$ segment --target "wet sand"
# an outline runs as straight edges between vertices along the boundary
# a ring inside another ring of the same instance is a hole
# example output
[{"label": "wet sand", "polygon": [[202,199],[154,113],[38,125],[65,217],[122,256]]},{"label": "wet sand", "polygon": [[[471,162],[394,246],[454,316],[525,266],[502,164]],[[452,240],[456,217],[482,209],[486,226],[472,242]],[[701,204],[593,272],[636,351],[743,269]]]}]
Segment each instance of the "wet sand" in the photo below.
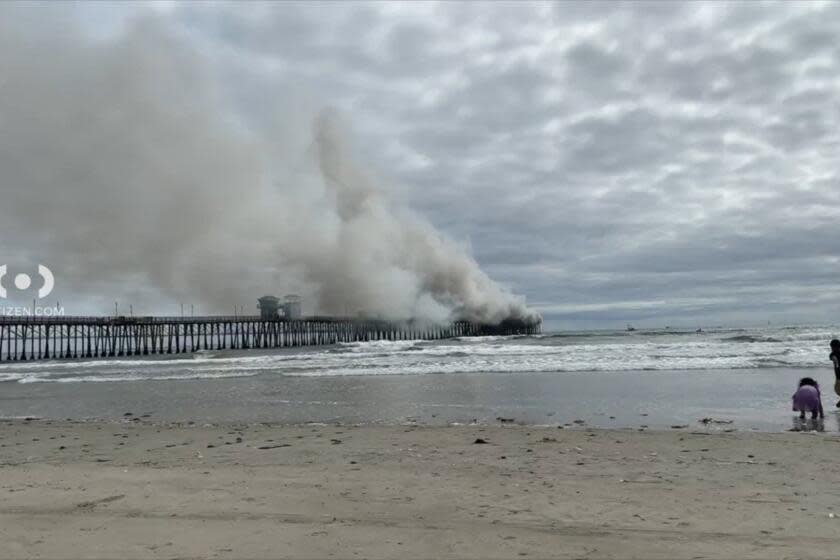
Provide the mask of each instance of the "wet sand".
[{"label": "wet sand", "polygon": [[[512,417],[525,424],[569,424],[578,418],[600,428],[637,428],[643,425],[664,430],[675,424],[695,424],[705,416],[731,420],[737,430],[785,431],[793,427],[790,400],[799,378],[811,375],[825,385],[834,380],[831,371],[776,368],[765,370],[723,370],[549,373],[469,373],[436,375],[296,376],[268,373],[250,377],[212,379],[0,384],[0,418],[33,416],[51,419],[119,420],[126,411],[151,414],[155,420],[170,422],[192,421],[218,423],[233,422],[291,424],[314,422],[350,424],[399,424],[413,420],[425,425],[447,425],[453,423],[494,423],[497,417]],[[826,431],[840,432],[833,394],[825,394]]]},{"label": "wet sand", "polygon": [[657,431],[538,428],[517,425],[440,427],[307,425],[303,426],[162,424],[128,416],[124,422],[0,422],[0,557],[85,558],[277,558],[523,558],[835,558],[840,544],[840,464],[836,461],[840,440],[835,434],[696,431],[695,427]]}]

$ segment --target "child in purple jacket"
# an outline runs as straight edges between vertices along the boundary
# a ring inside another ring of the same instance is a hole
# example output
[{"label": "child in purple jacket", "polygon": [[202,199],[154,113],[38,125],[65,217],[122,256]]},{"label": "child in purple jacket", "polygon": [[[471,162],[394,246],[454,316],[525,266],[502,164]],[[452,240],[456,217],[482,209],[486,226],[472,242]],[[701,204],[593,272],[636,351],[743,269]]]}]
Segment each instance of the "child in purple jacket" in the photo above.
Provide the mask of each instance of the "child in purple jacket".
[{"label": "child in purple jacket", "polygon": [[805,377],[800,380],[798,389],[793,396],[793,411],[800,411],[800,418],[804,419],[807,412],[812,412],[812,419],[816,419],[818,414],[820,418],[824,418],[824,413],[821,401],[821,397],[818,383],[813,379],[809,377]]}]

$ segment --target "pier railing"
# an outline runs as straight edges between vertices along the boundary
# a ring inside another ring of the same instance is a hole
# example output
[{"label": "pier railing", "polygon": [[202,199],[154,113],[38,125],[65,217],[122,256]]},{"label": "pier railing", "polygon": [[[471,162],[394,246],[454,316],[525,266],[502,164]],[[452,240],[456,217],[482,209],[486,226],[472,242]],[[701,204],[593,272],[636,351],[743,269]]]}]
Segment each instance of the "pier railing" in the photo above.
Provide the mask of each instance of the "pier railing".
[{"label": "pier railing", "polygon": [[205,350],[276,348],[382,340],[429,340],[488,335],[526,335],[539,333],[541,325],[516,321],[507,321],[497,326],[463,321],[440,325],[408,321],[399,322],[328,317],[312,317],[290,320],[283,319],[267,320],[257,316],[155,317],[32,317],[0,316],[0,361],[16,361],[116,357],[188,353]]}]

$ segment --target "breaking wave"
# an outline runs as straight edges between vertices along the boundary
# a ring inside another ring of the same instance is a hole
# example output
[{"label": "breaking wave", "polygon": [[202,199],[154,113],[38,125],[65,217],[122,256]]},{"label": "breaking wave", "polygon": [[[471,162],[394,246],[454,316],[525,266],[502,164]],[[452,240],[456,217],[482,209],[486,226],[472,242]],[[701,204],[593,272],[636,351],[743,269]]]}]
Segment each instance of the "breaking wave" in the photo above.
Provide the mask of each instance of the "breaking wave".
[{"label": "breaking wave", "polygon": [[723,339],[724,341],[729,342],[757,343],[767,342],[774,343],[778,342],[782,342],[782,340],[776,338],[765,336],[738,335],[736,336],[728,337]]}]

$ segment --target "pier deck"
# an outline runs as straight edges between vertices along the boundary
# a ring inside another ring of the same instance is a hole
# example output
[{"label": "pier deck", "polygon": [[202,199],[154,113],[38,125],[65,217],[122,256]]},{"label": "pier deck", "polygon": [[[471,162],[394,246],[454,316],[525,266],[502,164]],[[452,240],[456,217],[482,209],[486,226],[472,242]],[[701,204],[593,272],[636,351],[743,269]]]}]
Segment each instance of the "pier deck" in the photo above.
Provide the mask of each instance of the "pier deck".
[{"label": "pier deck", "polygon": [[20,317],[0,316],[0,361],[23,361],[53,359],[71,359],[189,353],[204,350],[275,348],[381,340],[435,340],[466,336],[501,335],[525,335],[539,333],[541,325],[508,320],[499,325],[488,325],[458,320],[445,326],[411,321],[390,321],[327,317],[309,317],[291,320],[283,319],[267,320],[257,316],[151,317],[95,317],[89,316],[67,317]]}]

